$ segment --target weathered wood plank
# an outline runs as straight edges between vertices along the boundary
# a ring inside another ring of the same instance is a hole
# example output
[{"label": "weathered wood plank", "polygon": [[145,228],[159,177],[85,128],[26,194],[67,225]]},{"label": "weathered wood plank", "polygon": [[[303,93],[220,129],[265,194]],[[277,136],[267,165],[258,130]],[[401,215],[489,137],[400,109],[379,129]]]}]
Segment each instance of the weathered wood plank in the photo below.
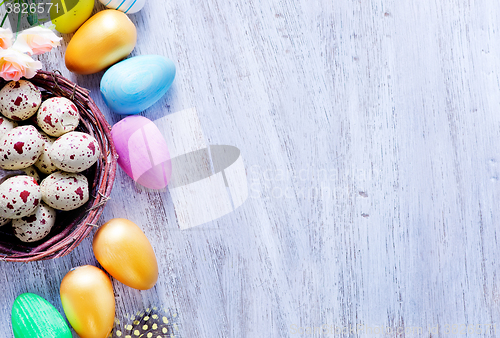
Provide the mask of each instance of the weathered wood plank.
[{"label": "weathered wood plank", "polygon": [[[423,330],[422,336],[429,336],[428,328],[439,325],[439,332],[431,337],[446,337],[446,325],[474,325],[473,337],[493,337],[494,333],[476,325],[496,325],[499,312],[497,227],[500,214],[498,206],[500,167],[499,137],[500,5],[494,1],[331,1],[279,0],[217,1],[149,1],[142,12],[131,16],[138,28],[138,44],[132,55],[161,54],[174,60],[179,70],[171,92],[143,114],[153,120],[185,108],[196,107],[208,142],[239,147],[247,168],[250,198],[232,214],[190,230],[179,230],[169,192],[149,193],[137,188],[121,170],[102,220],[122,216],[140,224],[155,246],[162,272],[156,288],[143,293],[114,282],[119,316],[156,303],[178,312],[182,337],[265,337],[324,336],[319,333],[299,335],[300,328],[326,326],[327,330],[364,324],[359,336],[395,336],[390,334],[368,335],[368,326]],[[70,267],[95,263],[89,238],[71,254],[55,261],[26,264],[1,263],[0,283],[4,286],[0,320],[8,336],[11,303],[19,293],[28,291],[40,294],[61,309],[57,286]],[[101,74],[75,77],[64,68],[64,47],[41,58],[47,69],[57,69],[90,90],[111,124],[121,119],[106,109],[98,90]],[[354,337],[350,332],[335,336]]]}]

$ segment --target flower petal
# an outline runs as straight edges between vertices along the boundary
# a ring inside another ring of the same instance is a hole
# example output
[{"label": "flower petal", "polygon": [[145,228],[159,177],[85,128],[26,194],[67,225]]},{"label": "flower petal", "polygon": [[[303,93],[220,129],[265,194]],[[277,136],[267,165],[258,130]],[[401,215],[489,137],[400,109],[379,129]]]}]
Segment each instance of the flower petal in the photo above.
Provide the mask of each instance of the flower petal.
[{"label": "flower petal", "polygon": [[42,68],[42,62],[33,60],[30,56],[24,54],[19,51],[12,48],[6,49],[0,49],[0,77],[8,81],[13,80],[18,80],[22,77],[31,78],[35,75],[38,70]]},{"label": "flower petal", "polygon": [[12,46],[13,40],[13,34],[11,30],[9,29],[4,28],[0,28],[0,48],[2,49],[6,49]]},{"label": "flower petal", "polygon": [[57,36],[54,32],[47,28],[39,26],[25,30],[19,34],[13,46],[13,48],[25,53],[32,55],[37,55],[42,54],[49,51],[54,47],[60,46],[60,42],[62,38]]}]

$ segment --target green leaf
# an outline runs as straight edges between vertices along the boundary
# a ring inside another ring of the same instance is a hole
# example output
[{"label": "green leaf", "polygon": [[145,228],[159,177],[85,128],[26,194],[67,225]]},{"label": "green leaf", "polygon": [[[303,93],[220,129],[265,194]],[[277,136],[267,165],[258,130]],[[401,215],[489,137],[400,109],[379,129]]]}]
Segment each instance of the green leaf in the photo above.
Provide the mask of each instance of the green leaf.
[{"label": "green leaf", "polygon": [[4,24],[6,19],[7,19],[8,15],[8,13],[6,13],[3,18],[1,22],[0,27],[3,27]]}]

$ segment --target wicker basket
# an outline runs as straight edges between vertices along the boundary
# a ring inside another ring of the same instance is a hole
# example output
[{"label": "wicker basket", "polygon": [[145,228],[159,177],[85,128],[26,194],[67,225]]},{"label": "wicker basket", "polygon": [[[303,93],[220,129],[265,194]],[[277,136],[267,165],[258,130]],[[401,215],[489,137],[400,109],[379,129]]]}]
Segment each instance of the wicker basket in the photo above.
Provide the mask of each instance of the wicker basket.
[{"label": "wicker basket", "polygon": [[[43,99],[55,96],[63,96],[73,101],[79,109],[81,118],[77,130],[91,134],[97,139],[101,148],[101,156],[97,163],[83,173],[89,181],[89,201],[83,206],[78,209],[67,212],[58,212],[56,222],[49,235],[40,241],[31,244],[22,242],[14,235],[11,226],[0,227],[0,260],[16,262],[25,262],[50,259],[64,256],[70,252],[86,238],[95,226],[110,195],[116,173],[117,155],[110,133],[110,126],[90,96],[89,91],[71,82],[56,72],[39,71],[30,81],[42,90]],[[0,82],[1,87],[6,82]]]}]

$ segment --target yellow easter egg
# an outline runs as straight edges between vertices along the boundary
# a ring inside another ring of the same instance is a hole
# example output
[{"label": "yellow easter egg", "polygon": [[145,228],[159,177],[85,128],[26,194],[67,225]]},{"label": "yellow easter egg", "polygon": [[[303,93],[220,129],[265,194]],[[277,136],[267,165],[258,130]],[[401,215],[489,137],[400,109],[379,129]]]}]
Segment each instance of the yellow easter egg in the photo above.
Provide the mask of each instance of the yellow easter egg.
[{"label": "yellow easter egg", "polygon": [[82,338],[107,338],[113,327],[115,312],[115,300],[111,282],[107,275],[97,267],[86,265],[70,270],[63,279],[60,286],[60,295],[63,309],[68,320],[75,331]]},{"label": "yellow easter egg", "polygon": [[94,7],[94,0],[73,0],[69,1],[54,1],[50,9],[50,17],[58,32],[66,34],[75,32],[91,15]]},{"label": "yellow easter egg", "polygon": [[68,69],[73,72],[80,74],[92,74],[101,71],[129,55],[135,47],[137,36],[136,27],[126,14],[120,11],[110,9],[102,11],[94,15],[77,30],[67,47],[65,58],[65,62]]}]

